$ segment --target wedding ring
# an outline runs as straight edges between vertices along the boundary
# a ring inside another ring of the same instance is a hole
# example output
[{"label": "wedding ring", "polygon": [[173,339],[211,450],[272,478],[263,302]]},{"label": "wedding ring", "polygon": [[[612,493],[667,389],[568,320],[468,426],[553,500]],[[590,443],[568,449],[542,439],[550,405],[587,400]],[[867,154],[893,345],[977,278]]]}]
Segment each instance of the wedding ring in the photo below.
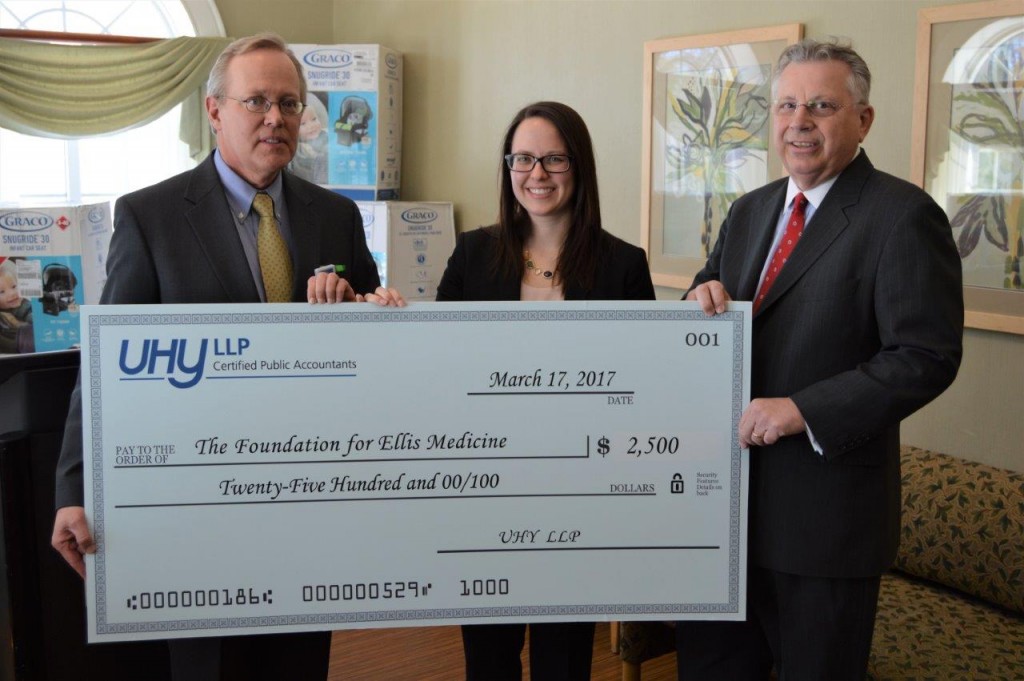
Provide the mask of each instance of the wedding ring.
[{"label": "wedding ring", "polygon": [[765,433],[761,433],[753,432],[752,437],[756,439],[762,439]]}]

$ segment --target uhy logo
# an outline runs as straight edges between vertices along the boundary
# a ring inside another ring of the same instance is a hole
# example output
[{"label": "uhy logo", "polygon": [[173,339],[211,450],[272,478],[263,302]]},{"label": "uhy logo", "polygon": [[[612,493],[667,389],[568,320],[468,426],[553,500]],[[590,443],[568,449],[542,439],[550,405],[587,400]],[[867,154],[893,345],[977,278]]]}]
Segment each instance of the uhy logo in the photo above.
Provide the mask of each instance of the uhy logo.
[{"label": "uhy logo", "polygon": [[227,339],[199,339],[197,351],[194,342],[190,344],[187,339],[178,338],[174,339],[146,339],[142,341],[142,347],[136,360],[131,350],[132,343],[128,339],[122,340],[119,361],[119,366],[124,375],[139,376],[141,380],[150,380],[165,377],[172,386],[182,389],[193,387],[202,379],[209,347],[212,341],[213,355],[240,356],[252,344],[248,338]]}]

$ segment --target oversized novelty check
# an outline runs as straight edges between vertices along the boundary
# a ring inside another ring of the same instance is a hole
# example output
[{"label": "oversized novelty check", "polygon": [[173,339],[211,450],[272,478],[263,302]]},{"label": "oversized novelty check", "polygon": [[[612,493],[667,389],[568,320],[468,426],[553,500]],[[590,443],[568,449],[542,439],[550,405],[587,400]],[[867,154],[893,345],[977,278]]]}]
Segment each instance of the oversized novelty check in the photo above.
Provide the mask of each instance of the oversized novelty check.
[{"label": "oversized novelty check", "polygon": [[83,306],[83,410],[88,512],[100,550],[88,563],[89,641],[464,623],[599,620],[739,619],[744,617],[747,459],[738,442],[736,424],[748,399],[749,303],[709,319],[693,304],[677,302],[414,304],[403,310],[356,305]]}]

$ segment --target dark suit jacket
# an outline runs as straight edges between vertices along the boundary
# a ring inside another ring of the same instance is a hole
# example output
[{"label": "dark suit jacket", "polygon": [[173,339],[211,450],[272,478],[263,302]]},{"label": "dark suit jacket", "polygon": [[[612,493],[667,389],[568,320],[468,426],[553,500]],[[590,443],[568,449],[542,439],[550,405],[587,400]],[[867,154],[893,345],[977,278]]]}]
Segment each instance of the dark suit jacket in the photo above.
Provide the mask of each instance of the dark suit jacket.
[{"label": "dark suit jacket", "polygon": [[[520,300],[521,280],[515,276],[495,275],[492,265],[498,242],[496,228],[492,226],[474,230],[460,234],[438,287],[437,301],[479,301]],[[646,256],[643,250],[603,231],[604,242],[594,286],[586,292],[577,286],[566,286],[564,293],[566,300],[653,300],[655,296]]]},{"label": "dark suit jacket", "polygon": [[[840,175],[817,211],[753,320],[751,397],[792,397],[825,454],[816,454],[805,433],[784,438],[773,446],[751,449],[750,540],[753,564],[789,573],[827,577],[865,577],[881,574],[894,560],[898,543],[900,509],[899,422],[941,393],[954,379],[960,362],[963,321],[961,266],[946,215],[922,189],[876,170],[863,151]],[[694,284],[719,279],[734,300],[752,301],[786,195],[786,180],[780,180],[743,196],[732,205],[714,249]]]},{"label": "dark suit jacket", "polygon": [[[122,197],[115,203],[114,230],[107,262],[108,277],[101,296],[101,304],[246,303],[261,301],[211,155],[197,168]],[[345,264],[345,276],[358,293],[373,291],[379,284],[377,269],[366,245],[360,213],[352,201],[285,172],[283,188],[295,250],[293,294],[294,302],[306,302],[306,281],[316,267],[326,264]],[[81,402],[77,387],[73,395],[57,472],[56,507],[83,505]]]}]

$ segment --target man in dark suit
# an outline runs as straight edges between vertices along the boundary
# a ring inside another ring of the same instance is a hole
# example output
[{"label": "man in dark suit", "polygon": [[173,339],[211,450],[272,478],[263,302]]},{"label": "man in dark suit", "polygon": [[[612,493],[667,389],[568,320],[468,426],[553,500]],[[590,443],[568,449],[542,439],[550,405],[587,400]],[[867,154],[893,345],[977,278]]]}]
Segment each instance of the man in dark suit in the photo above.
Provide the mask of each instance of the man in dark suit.
[{"label": "man in dark suit", "polygon": [[[195,169],[120,198],[115,205],[115,228],[107,261],[108,277],[100,300],[104,304],[136,304],[372,301],[384,305],[404,305],[398,292],[381,288],[376,267],[367,247],[358,210],[352,201],[282,171],[294,155],[307,84],[298,61],[278,35],[262,34],[232,42],[219,57],[210,74],[206,107],[219,149]],[[180,640],[170,644],[172,676],[176,681],[283,679],[321,681],[326,678],[330,643],[329,631],[320,633]],[[83,554],[96,551],[83,506],[81,400],[78,387],[72,398],[57,475],[57,509],[52,544],[84,578]],[[258,194],[270,195],[272,219],[257,214]],[[266,238],[279,246],[274,260],[267,260]],[[314,270],[325,265],[336,271],[314,274]],[[275,279],[267,275],[271,269],[283,273]]]},{"label": "man in dark suit", "polygon": [[864,61],[849,47],[806,40],[783,51],[773,77],[774,141],[790,177],[751,192],[734,202],[711,255],[685,298],[698,301],[708,315],[723,311],[728,300],[754,300],[751,400],[738,425],[741,444],[751,450],[747,622],[683,622],[676,628],[680,680],[768,679],[774,665],[781,681],[833,681],[864,679],[869,654],[880,578],[896,556],[900,517],[899,422],[941,393],[955,379],[961,356],[963,313],[960,263],[946,215],[921,189],[875,169],[859,146],[873,123],[874,111],[869,102],[870,74]]}]

